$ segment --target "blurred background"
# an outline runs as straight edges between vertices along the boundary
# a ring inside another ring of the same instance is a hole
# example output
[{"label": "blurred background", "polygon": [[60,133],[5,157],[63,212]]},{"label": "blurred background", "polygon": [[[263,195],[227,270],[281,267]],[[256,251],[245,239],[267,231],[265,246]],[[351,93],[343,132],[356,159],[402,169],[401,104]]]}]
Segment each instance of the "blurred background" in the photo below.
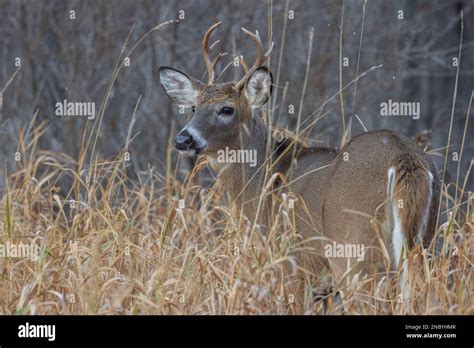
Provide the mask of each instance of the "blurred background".
[{"label": "blurred background", "polygon": [[[25,1],[1,0],[0,4],[1,22],[0,88],[4,88],[17,69],[18,57],[21,61],[21,68],[3,93],[0,123],[1,188],[6,170],[14,170],[14,154],[18,146],[18,129],[28,126],[36,113],[35,123],[46,122],[47,132],[40,141],[41,149],[63,152],[77,160],[85,127],[92,127],[93,120],[82,117],[68,118],[55,116],[55,104],[64,100],[75,102],[95,102],[97,114],[116,66],[124,57],[122,50],[127,41],[125,53],[151,29],[166,21],[179,18],[179,23],[172,23],[149,33],[130,55],[130,65],[122,67],[116,77],[105,108],[97,146],[101,159],[113,156],[123,149],[134,110],[141,95],[132,134],[136,136],[130,145],[131,161],[136,170],[154,167],[158,171],[164,171],[168,144],[188,119],[168,100],[160,86],[157,71],[160,65],[171,66],[200,79],[206,70],[200,52],[201,39],[208,27],[219,20],[224,21],[211,40],[220,39],[219,49],[228,53],[218,69],[223,70],[235,54],[242,54],[250,64],[255,56],[255,46],[241,32],[240,27],[259,32],[265,47],[273,40],[275,46],[269,62],[276,82],[273,121],[278,126],[294,130],[299,110],[303,119],[328,113],[312,130],[311,138],[314,144],[339,146],[342,136],[341,114],[348,121],[355,113],[360,120],[353,119],[352,136],[367,130],[389,128],[414,138],[430,149],[442,149],[447,143],[457,68],[454,60],[458,55],[461,31],[460,12],[464,14],[463,46],[459,74],[447,178],[455,177],[457,165],[450,154],[460,151],[468,106],[474,84],[474,1],[360,1],[238,0],[216,1],[206,0],[116,1]],[[389,100],[420,103],[420,120],[409,117],[381,117],[380,104]],[[463,179],[474,153],[472,119],[468,126],[461,168]],[[242,69],[232,66],[221,77],[221,81],[240,78]],[[383,63],[343,91],[343,109],[338,91],[360,74]],[[443,158],[434,156],[439,174],[443,167]],[[190,159],[179,165],[184,173],[192,163]],[[303,89],[307,67],[307,87]]]}]

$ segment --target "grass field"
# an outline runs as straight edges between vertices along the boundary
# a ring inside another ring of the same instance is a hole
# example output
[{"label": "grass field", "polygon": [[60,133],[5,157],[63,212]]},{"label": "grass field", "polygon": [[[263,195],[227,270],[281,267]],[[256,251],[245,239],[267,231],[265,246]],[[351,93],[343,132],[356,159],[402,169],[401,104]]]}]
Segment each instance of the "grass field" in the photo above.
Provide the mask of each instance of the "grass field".
[{"label": "grass field", "polygon": [[[280,221],[286,232],[278,233],[282,226],[276,226],[266,238],[244,222],[235,220],[228,208],[225,194],[219,183],[207,189],[198,185],[196,177],[206,164],[203,158],[183,183],[174,179],[174,170],[168,170],[169,176],[165,178],[152,169],[139,173],[138,179],[132,180],[126,175],[125,151],[114,159],[93,161],[87,171],[77,171],[79,164],[73,159],[63,154],[38,149],[38,138],[47,135],[47,129],[40,125],[19,133],[19,160],[15,171],[8,174],[7,186],[0,209],[1,232],[0,240],[3,244],[34,241],[41,248],[38,259],[8,257],[0,259],[0,314],[250,314],[323,313],[322,302],[311,304],[308,290],[304,301],[296,301],[290,286],[292,268],[298,268],[294,255],[299,243],[290,219]],[[383,277],[378,283],[370,277],[348,279],[338,290],[343,294],[344,301],[335,306],[329,298],[326,313],[371,314],[474,314],[473,259],[473,221],[465,218],[472,215],[474,207],[472,201],[461,205],[452,219],[440,224],[438,232],[445,242],[441,254],[433,258],[417,249],[407,255],[412,272],[410,298],[403,301],[392,277]],[[70,191],[63,192],[58,184],[60,180],[70,182]],[[444,194],[443,201],[455,199]]]},{"label": "grass field", "polygon": [[[415,249],[407,254],[409,298],[400,295],[398,274],[348,277],[334,291],[342,295],[342,301],[329,297],[324,301],[312,302],[309,284],[303,293],[295,293],[292,283],[301,270],[295,255],[303,247],[287,205],[282,204],[280,217],[265,235],[247,222],[236,219],[225,190],[219,181],[210,186],[202,185],[199,174],[208,165],[202,157],[183,181],[176,179],[180,165],[172,166],[172,138],[168,142],[166,168],[137,168],[130,159],[129,146],[133,140],[132,131],[135,115],[122,151],[113,158],[102,158],[95,147],[111,90],[123,64],[123,58],[130,55],[148,34],[161,28],[157,26],[148,31],[125,55],[126,42],[118,60],[93,127],[85,126],[79,153],[73,157],[41,148],[39,139],[51,136],[46,124],[33,120],[19,131],[13,170],[8,170],[3,159],[1,171],[5,181],[0,208],[0,245],[31,243],[40,246],[38,258],[0,256],[0,314],[343,314],[474,314],[473,250],[474,246],[474,197],[467,186],[474,160],[464,175],[457,172],[454,180],[443,177],[442,195],[436,251]],[[379,66],[374,66],[354,79],[346,85],[340,80],[340,90],[330,100],[340,97],[343,111],[342,91]],[[444,159],[446,169],[455,101],[454,99],[448,146],[435,152]],[[462,143],[466,140],[468,113]],[[298,111],[298,128],[302,111]],[[306,91],[303,87],[301,105]]]}]

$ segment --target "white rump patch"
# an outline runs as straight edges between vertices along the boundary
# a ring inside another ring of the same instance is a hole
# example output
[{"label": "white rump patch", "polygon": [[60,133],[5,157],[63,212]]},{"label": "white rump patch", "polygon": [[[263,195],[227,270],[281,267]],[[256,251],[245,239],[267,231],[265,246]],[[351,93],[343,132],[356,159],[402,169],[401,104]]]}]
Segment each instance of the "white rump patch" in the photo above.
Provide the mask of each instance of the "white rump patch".
[{"label": "white rump patch", "polygon": [[429,170],[428,172],[429,184],[427,202],[423,216],[418,233],[418,238],[420,243],[422,243],[425,231],[426,231],[427,224],[430,210],[431,206],[432,194],[432,185],[434,178],[433,179],[433,175]]},{"label": "white rump patch", "polygon": [[[392,261],[397,269],[400,264],[403,248],[405,240],[405,236],[399,214],[398,206],[394,204],[393,195],[395,183],[396,170],[395,167],[390,167],[388,172],[387,193],[387,211],[389,220],[389,224],[392,233],[391,237],[392,245]],[[422,241],[428,218],[431,205],[432,193],[433,174],[428,171],[427,173],[429,180],[429,187],[427,200],[427,204],[424,211],[418,235],[419,240]],[[402,290],[403,301],[409,300],[410,292],[408,269],[408,260],[404,258],[400,278],[400,287]]]},{"label": "white rump patch", "polygon": [[402,227],[402,223],[400,218],[397,205],[393,202],[393,194],[395,183],[395,179],[396,171],[395,167],[390,167],[388,172],[387,195],[387,202],[390,225],[389,225],[392,229],[392,233],[391,237],[392,241],[392,255],[393,261],[398,267],[400,260],[403,246],[404,242],[404,232]]},{"label": "white rump patch", "polygon": [[399,264],[401,256],[404,240],[403,230],[402,227],[400,217],[399,219],[398,209],[396,205],[393,205],[394,211],[394,227],[392,233],[392,244],[394,256],[394,260],[397,266]]}]

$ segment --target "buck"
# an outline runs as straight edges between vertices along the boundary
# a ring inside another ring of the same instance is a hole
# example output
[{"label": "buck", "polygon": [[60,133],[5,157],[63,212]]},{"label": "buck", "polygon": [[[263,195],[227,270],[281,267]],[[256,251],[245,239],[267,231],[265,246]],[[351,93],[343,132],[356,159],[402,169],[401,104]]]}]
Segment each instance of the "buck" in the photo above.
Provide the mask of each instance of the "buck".
[{"label": "buck", "polygon": [[[298,197],[296,229],[310,247],[308,253],[299,256],[319,281],[333,284],[351,272],[376,272],[383,269],[397,270],[404,252],[418,245],[429,246],[434,234],[440,187],[435,169],[427,155],[409,138],[390,130],[374,130],[355,137],[338,151],[333,149],[308,147],[290,139],[279,141],[274,140],[263,119],[257,112],[269,99],[272,89],[272,74],[263,64],[270,52],[265,53],[259,36],[241,28],[257,47],[257,59],[250,69],[242,59],[245,75],[238,82],[215,83],[215,67],[223,54],[219,53],[212,61],[209,52],[209,38],[220,22],[209,28],[202,41],[202,53],[207,69],[208,80],[207,85],[173,68],[163,67],[159,69],[160,82],[167,95],[180,105],[191,109],[192,117],[175,138],[175,148],[190,155],[206,155],[211,165],[243,215],[256,223],[271,225],[272,205],[260,202],[259,193],[275,189],[290,191]],[[217,160],[217,153],[222,149],[254,151],[256,155],[256,166],[245,163],[223,163]],[[324,246],[329,245],[365,245],[365,256],[328,257],[324,256]],[[267,168],[271,168],[271,175],[265,174]],[[281,179],[275,180],[275,174]]]}]

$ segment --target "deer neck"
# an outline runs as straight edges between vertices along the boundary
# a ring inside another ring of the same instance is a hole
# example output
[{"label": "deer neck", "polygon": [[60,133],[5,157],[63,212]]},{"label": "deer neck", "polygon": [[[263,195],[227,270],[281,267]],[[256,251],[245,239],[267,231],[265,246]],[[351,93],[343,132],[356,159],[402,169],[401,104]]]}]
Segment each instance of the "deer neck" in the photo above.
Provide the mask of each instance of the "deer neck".
[{"label": "deer neck", "polygon": [[252,117],[251,121],[246,126],[241,132],[241,147],[237,150],[240,157],[238,162],[229,161],[224,163],[217,158],[210,159],[211,166],[218,174],[219,178],[230,195],[233,205],[248,218],[254,220],[259,201],[259,196],[262,190],[264,184],[265,164],[267,150],[268,130],[261,117]]}]

